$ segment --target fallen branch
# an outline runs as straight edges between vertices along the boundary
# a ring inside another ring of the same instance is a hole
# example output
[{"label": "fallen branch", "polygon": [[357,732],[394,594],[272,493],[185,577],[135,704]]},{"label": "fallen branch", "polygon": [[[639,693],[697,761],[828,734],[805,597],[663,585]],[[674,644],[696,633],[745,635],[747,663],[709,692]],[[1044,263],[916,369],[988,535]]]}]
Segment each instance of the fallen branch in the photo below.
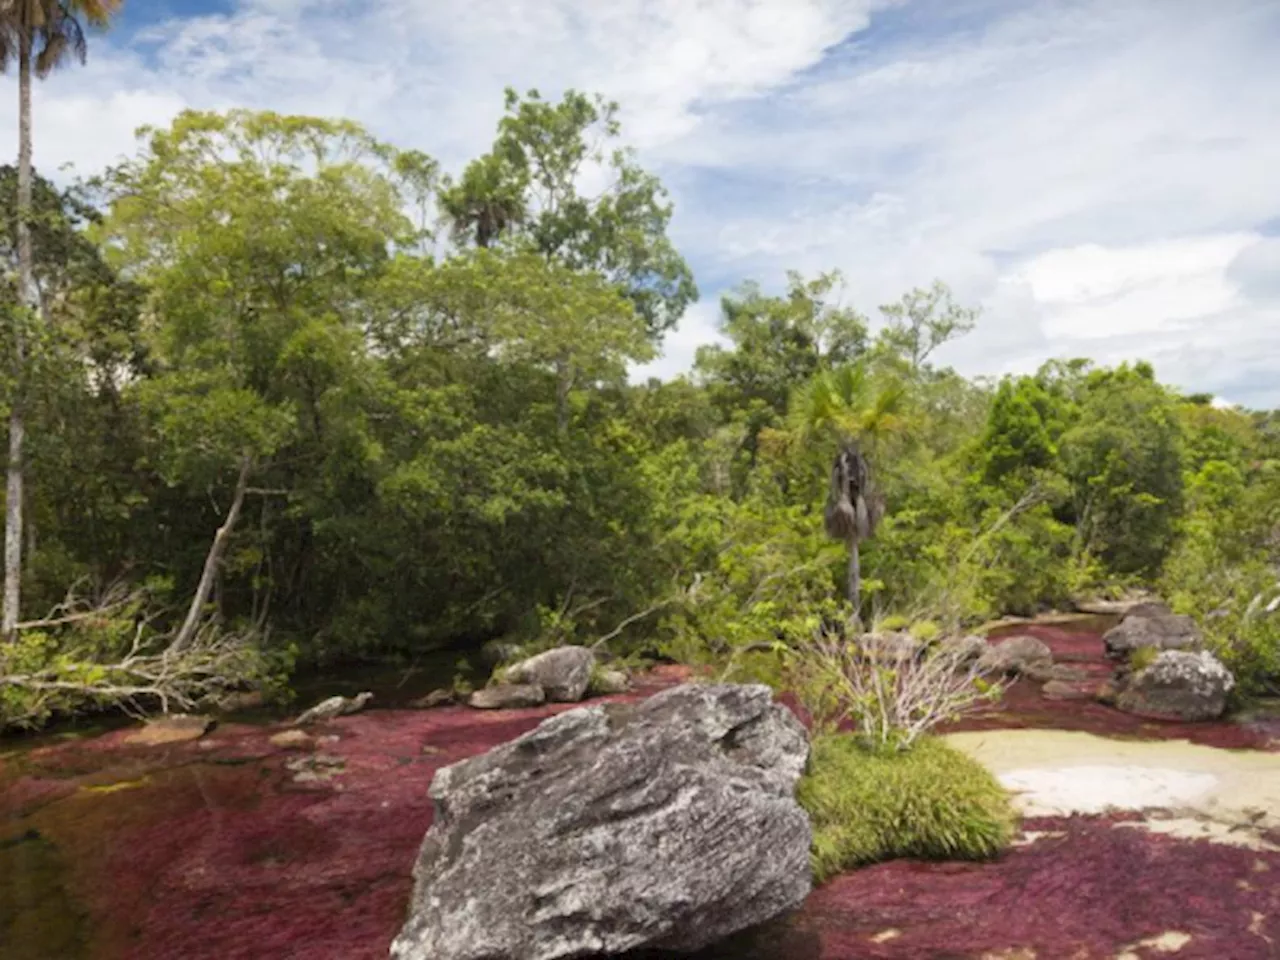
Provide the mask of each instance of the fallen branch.
[{"label": "fallen branch", "polygon": [[68,663],[64,660],[42,669],[11,674],[0,657],[0,690],[11,688],[27,695],[21,709],[0,717],[0,725],[35,726],[56,711],[74,712],[85,708],[117,708],[133,716],[142,716],[158,706],[161,712],[189,710],[262,677],[262,662],[251,636],[222,632],[211,620],[202,622],[184,649],[176,650],[165,635],[148,634],[149,619],[137,623],[127,653],[105,662],[87,657],[83,662]]}]

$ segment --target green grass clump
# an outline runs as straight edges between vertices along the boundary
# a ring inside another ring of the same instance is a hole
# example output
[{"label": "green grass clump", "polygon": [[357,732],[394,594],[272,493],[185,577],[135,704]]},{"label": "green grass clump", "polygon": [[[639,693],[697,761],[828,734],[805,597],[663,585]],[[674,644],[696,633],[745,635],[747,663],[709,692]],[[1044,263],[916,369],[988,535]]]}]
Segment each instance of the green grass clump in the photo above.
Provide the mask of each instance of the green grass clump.
[{"label": "green grass clump", "polygon": [[1132,650],[1128,659],[1129,665],[1135,673],[1152,665],[1161,651],[1153,646],[1143,646]]},{"label": "green grass clump", "polygon": [[1000,853],[1013,838],[1016,818],[1008,795],[984,766],[935,738],[923,737],[907,752],[879,754],[868,751],[851,735],[837,734],[817,737],[813,743],[809,771],[800,782],[796,797],[809,814],[813,825],[812,863],[816,882],[820,883],[837,873],[861,865],[901,857],[966,860],[986,859]]}]

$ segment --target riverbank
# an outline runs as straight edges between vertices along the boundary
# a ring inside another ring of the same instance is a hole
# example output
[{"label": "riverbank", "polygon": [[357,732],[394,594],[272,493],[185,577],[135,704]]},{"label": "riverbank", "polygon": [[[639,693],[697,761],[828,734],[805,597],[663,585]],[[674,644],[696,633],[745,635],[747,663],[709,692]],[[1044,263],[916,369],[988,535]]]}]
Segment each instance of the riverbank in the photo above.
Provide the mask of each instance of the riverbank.
[{"label": "riverbank", "polygon": [[[426,790],[437,769],[517,736],[571,704],[487,713],[456,706],[426,711],[376,709],[321,725],[301,750],[271,740],[283,727],[225,723],[200,740],[146,747],[129,742],[130,730],[31,744],[0,759],[0,878],[0,928],[7,960],[258,960],[360,960],[384,957],[408,904],[413,859],[433,814]],[[892,862],[850,873],[815,891],[798,915],[706,955],[761,960],[849,960],[853,958],[1027,958],[1152,956],[1141,942],[1165,935],[1183,957],[1271,958],[1280,939],[1280,844],[1266,832],[1271,821],[1230,824],[1264,795],[1228,811],[1221,802],[1276,771],[1280,753],[1267,721],[1196,726],[1192,745],[1182,725],[1139,722],[1100,704],[1044,700],[1038,685],[1019,680],[1000,707],[953,730],[951,739],[1032,797],[1019,845],[991,864]],[[1097,775],[1099,767],[1165,771],[1164,788],[1181,787],[1176,810],[1120,809],[1101,815],[1070,815],[1091,784],[1107,786],[1107,796],[1143,800],[1130,775]],[[1056,646],[1055,656],[1095,657],[1102,643],[1096,635],[1042,633],[1055,627],[1028,627]],[[613,700],[641,698],[687,677],[681,668],[662,667],[643,677],[637,691]],[[1134,829],[1133,824],[1180,819],[1217,826],[1191,840],[1186,830]]]}]

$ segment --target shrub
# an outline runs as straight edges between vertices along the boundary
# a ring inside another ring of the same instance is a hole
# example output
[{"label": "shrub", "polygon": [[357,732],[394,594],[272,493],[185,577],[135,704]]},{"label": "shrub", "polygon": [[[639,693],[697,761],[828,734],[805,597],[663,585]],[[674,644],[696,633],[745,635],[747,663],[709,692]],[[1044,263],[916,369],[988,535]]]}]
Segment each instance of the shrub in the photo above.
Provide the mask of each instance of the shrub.
[{"label": "shrub", "polygon": [[872,750],[902,751],[910,748],[915,741],[940,723],[951,721],[1001,694],[1002,684],[987,677],[988,667],[981,659],[973,660],[964,644],[940,642],[931,645],[905,634],[868,633],[848,641],[842,630],[818,629],[808,642],[788,648],[786,686],[799,697],[819,732],[852,725],[863,745]]},{"label": "shrub", "polygon": [[920,739],[911,750],[893,754],[871,753],[849,735],[833,734],[814,738],[809,770],[798,786],[797,797],[812,819],[813,832],[812,862],[816,881],[820,883],[844,869],[900,857],[971,860],[996,856],[1012,840],[1016,819],[1008,795],[990,773],[976,761],[932,737]]}]

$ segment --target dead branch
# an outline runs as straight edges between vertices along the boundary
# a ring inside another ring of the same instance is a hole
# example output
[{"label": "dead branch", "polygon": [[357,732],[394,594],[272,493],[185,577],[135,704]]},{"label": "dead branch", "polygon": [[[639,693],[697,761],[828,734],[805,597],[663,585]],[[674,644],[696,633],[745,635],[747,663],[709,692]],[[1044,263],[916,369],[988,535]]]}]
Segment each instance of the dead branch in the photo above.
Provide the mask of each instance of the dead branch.
[{"label": "dead branch", "polygon": [[677,597],[672,596],[665,599],[625,619],[611,631],[598,639],[591,646],[592,651],[620,635],[630,625],[643,619],[673,603]]},{"label": "dead branch", "polygon": [[165,642],[167,637],[148,634],[149,619],[138,622],[127,652],[108,662],[91,660],[69,667],[64,664],[21,673],[9,673],[0,659],[0,689],[11,688],[30,695],[24,714],[0,717],[0,721],[21,726],[42,718],[49,704],[61,701],[74,707],[113,707],[135,716],[143,716],[158,706],[161,712],[195,709],[203,702],[237,688],[259,676],[260,663],[252,635],[222,632],[210,619],[201,622],[188,644],[180,650]]},{"label": "dead branch", "polygon": [[171,649],[176,653],[180,652],[192,642],[200,626],[205,606],[208,602],[222,558],[239,517],[248,488],[248,480],[254,464],[252,457],[247,454],[241,459],[239,474],[232,502],[223,524],[217,531],[207,556],[200,580],[183,623],[174,637]]}]

